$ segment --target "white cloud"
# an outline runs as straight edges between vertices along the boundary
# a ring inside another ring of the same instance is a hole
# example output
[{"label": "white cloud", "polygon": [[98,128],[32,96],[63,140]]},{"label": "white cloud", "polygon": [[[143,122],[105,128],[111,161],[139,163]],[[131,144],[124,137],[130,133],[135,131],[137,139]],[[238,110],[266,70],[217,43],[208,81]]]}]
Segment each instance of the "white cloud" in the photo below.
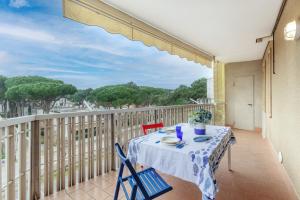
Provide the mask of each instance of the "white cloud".
[{"label": "white cloud", "polygon": [[11,7],[17,8],[28,7],[29,5],[28,1],[26,0],[10,0],[9,5]]},{"label": "white cloud", "polygon": [[99,44],[87,42],[80,39],[68,38],[68,36],[57,36],[53,33],[42,30],[37,30],[37,27],[32,27],[28,28],[23,26],[17,25],[13,25],[5,23],[0,23],[0,34],[16,38],[23,40],[28,40],[47,44],[58,45],[68,48],[78,48],[95,50],[99,51],[104,52],[118,56],[127,56],[127,52],[102,44]]},{"label": "white cloud", "polygon": [[1,25],[0,23],[0,34],[6,35],[8,36],[15,37],[23,39],[37,41],[37,42],[52,43],[58,43],[57,39],[51,34],[50,34],[47,32],[35,30],[27,28],[20,26],[13,25],[7,24],[2,23]]},{"label": "white cloud", "polygon": [[37,72],[55,72],[64,73],[79,74],[86,74],[86,72],[80,71],[70,70],[64,69],[60,69],[49,67],[29,67],[31,68],[27,68],[27,70]]}]

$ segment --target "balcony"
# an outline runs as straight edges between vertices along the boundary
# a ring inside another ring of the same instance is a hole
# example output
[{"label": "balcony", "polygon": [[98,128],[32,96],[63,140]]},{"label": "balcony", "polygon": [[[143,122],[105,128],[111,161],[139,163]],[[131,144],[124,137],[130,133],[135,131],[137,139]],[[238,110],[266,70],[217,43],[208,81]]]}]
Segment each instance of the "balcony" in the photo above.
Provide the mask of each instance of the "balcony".
[{"label": "balcony", "polygon": [[[175,106],[88,112],[61,114],[40,115],[8,119],[0,122],[2,139],[1,145],[4,151],[1,167],[2,177],[2,199],[35,199],[39,197],[43,199],[112,199],[114,191],[119,162],[114,153],[113,144],[118,141],[126,151],[129,139],[142,135],[140,125],[144,123],[150,123],[162,121],[168,126],[187,121],[188,115],[196,109],[204,108],[214,113],[214,105],[210,104],[197,105]],[[287,199],[292,200],[297,199],[292,190],[289,182],[283,169],[278,163],[269,142],[262,139],[260,133],[238,130],[234,130],[238,143],[233,146],[232,157],[232,173],[227,170],[226,155],[222,161],[216,175],[220,190],[216,199],[270,199],[274,200]],[[174,190],[160,199],[201,199],[201,193],[197,187],[191,183],[163,174],[164,178],[173,186]],[[124,193],[119,198],[125,199]]]},{"label": "balcony", "polygon": [[[153,1],[137,1],[128,2],[112,0],[63,0],[63,16],[86,25],[97,26],[111,33],[122,35],[130,40],[142,42],[147,45],[180,57],[212,68],[213,74],[212,94],[215,104],[189,105],[69,113],[38,115],[7,119],[0,121],[0,147],[1,153],[0,173],[1,189],[0,200],[27,199],[112,199],[116,182],[117,171],[120,163],[113,148],[115,142],[120,143],[124,151],[128,151],[128,141],[142,135],[140,125],[163,121],[166,126],[188,121],[188,116],[197,109],[203,108],[213,113],[212,124],[232,126],[238,142],[232,148],[232,171],[228,171],[226,155],[215,174],[220,190],[217,195],[217,200],[253,199],[292,200],[300,199],[296,194],[300,192],[299,121],[300,117],[299,102],[299,43],[299,0],[260,1],[256,0],[244,2],[228,1],[222,3],[190,1],[183,6],[182,1],[160,2],[159,8]],[[159,199],[201,199],[202,194],[195,185],[165,174],[161,174],[175,189]],[[125,199],[122,193],[119,199]]]},{"label": "balcony", "polygon": [[204,108],[214,113],[214,107],[211,103],[201,105],[193,105],[128,109],[60,114],[39,115],[33,116],[14,118],[0,121],[1,139],[1,147],[4,151],[2,158],[1,170],[2,174],[2,192],[4,199],[13,199],[17,198],[24,199],[28,198],[33,199],[40,197],[45,197],[69,187],[75,186],[95,177],[108,174],[112,171],[116,170],[119,164],[114,152],[113,145],[116,142],[120,143],[125,151],[126,150],[129,139],[142,135],[141,124],[145,124],[163,121],[166,126],[174,125],[181,122],[187,122],[189,115],[194,111],[200,108]]}]

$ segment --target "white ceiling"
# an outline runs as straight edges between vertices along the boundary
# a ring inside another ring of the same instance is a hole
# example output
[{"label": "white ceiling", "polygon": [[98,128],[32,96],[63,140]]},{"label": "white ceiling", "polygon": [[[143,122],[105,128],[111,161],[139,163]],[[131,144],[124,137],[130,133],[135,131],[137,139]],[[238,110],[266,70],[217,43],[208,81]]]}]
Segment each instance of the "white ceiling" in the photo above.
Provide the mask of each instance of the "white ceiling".
[{"label": "white ceiling", "polygon": [[266,36],[271,34],[274,25],[282,2],[282,0],[103,0],[107,3],[165,32],[174,36],[183,41],[191,44],[196,47],[216,56],[217,59],[226,62],[234,62],[261,59],[266,46],[266,42],[258,44],[255,43],[256,38]]}]

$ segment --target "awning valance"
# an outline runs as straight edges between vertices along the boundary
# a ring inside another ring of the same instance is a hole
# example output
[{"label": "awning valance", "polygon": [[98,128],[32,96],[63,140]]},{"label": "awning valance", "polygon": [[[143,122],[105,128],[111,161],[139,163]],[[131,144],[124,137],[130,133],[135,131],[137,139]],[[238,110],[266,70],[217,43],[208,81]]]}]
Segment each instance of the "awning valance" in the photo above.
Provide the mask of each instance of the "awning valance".
[{"label": "awning valance", "polygon": [[182,58],[202,64],[210,67],[213,60],[213,56],[196,48],[189,44],[181,41],[172,36],[165,33],[111,6],[99,0],[64,0],[63,2],[64,16],[73,20],[89,25],[103,27],[107,32],[121,34],[131,40],[141,41],[148,46],[153,46],[163,51],[166,51],[173,55],[177,55]]}]

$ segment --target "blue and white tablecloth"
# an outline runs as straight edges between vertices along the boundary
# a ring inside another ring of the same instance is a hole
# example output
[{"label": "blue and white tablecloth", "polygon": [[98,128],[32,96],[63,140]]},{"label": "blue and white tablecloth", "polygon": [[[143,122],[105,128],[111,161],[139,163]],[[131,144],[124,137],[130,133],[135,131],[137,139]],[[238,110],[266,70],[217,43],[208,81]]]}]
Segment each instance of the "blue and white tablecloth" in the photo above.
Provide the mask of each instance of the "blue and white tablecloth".
[{"label": "blue and white tablecloth", "polygon": [[215,199],[218,189],[214,174],[215,170],[218,168],[220,161],[228,147],[235,142],[235,138],[230,128],[221,126],[206,126],[206,134],[212,136],[211,140],[204,142],[194,142],[193,139],[196,136],[192,127],[187,124],[182,124],[183,136],[183,141],[185,141],[187,145],[180,149],[173,146],[169,146],[158,141],[162,137],[167,135],[165,134],[157,132],[149,134],[148,135],[132,139],[129,144],[128,153],[128,157],[132,164],[138,163],[146,166],[150,166],[159,171],[182,179],[196,184],[202,192],[202,200]]}]

